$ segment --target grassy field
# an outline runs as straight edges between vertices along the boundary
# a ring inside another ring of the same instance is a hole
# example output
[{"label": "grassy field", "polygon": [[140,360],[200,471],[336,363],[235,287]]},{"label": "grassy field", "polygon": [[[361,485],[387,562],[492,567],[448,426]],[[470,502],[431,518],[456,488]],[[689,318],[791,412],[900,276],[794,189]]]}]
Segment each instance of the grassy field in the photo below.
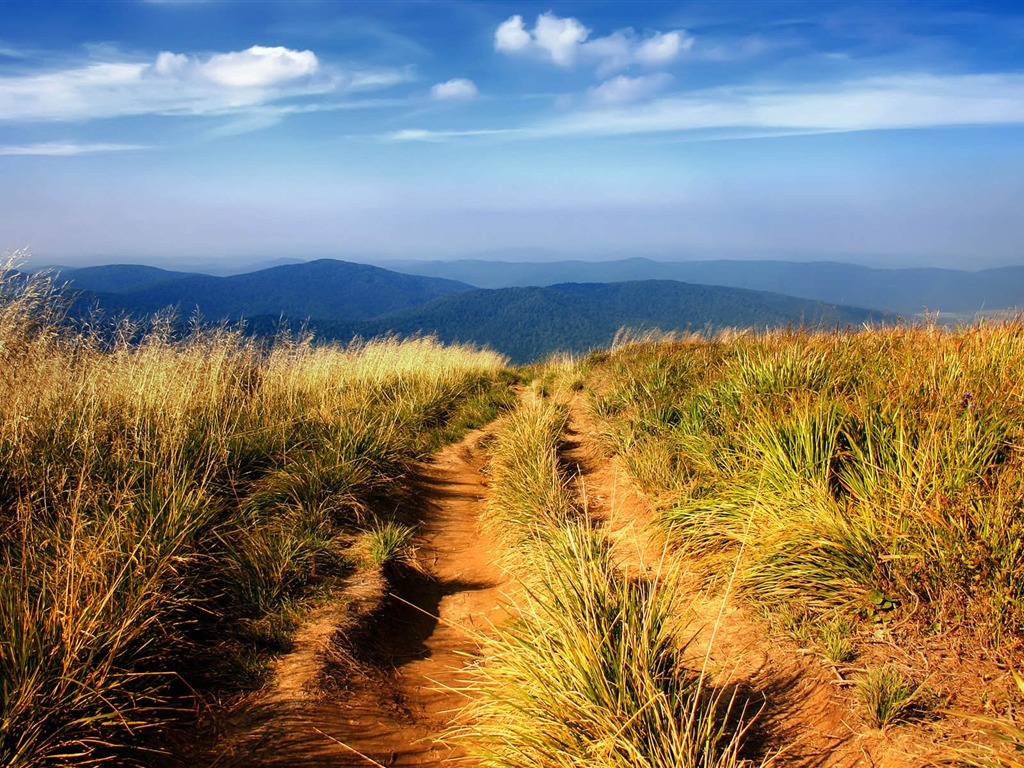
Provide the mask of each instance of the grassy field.
[{"label": "grassy field", "polygon": [[[468,724],[455,732],[489,767],[520,768],[539,766],[616,766],[729,768],[748,764],[737,755],[743,728],[730,714],[730,702],[712,688],[703,674],[683,663],[689,640],[676,618],[675,576],[670,567],[649,578],[623,572],[616,563],[608,535],[594,525],[572,492],[571,481],[558,459],[566,418],[565,407],[542,398],[528,398],[503,424],[492,446],[491,526],[510,543],[510,567],[522,583],[524,595],[513,605],[511,620],[485,639],[476,690],[481,698],[464,713]],[[560,378],[557,364],[552,379]]]},{"label": "grassy field", "polygon": [[1022,469],[1024,442],[1024,325],[1014,321],[951,331],[922,327],[811,335],[797,332],[623,345],[609,355],[602,355],[593,376],[600,378],[592,408],[605,422],[608,441],[647,492],[658,500],[660,519],[681,552],[701,560],[710,579],[730,568],[738,545],[746,543],[739,588],[768,611],[798,612],[822,626],[835,617],[899,620],[923,635],[959,631],[990,647],[1016,650],[1024,627],[1024,473]]},{"label": "grassy field", "polygon": [[[735,574],[737,591],[763,618],[766,628],[814,651],[830,666],[852,670],[859,719],[871,728],[960,716],[959,743],[941,747],[943,765],[1021,766],[1020,679],[1024,614],[1024,390],[1019,373],[1024,363],[1024,325],[1016,320],[949,329],[929,325],[814,334],[799,331],[624,341],[611,351],[593,354],[579,366],[578,379],[588,389],[590,408],[601,426],[604,441],[654,503],[657,521],[680,558],[713,590]],[[995,742],[969,734],[995,734]]]},{"label": "grassy field", "polygon": [[[621,339],[613,349],[512,371],[498,354],[426,340],[381,339],[339,348],[290,336],[262,346],[229,329],[197,330],[184,337],[155,326],[98,331],[66,325],[50,284],[4,274],[0,283],[0,763],[8,766],[154,764],[168,733],[192,721],[202,701],[260,686],[308,607],[327,598],[354,570],[378,567],[407,548],[416,530],[397,515],[411,464],[512,406],[514,381],[533,381],[491,442],[489,524],[507,547],[507,566],[522,586],[508,622],[482,640],[473,702],[451,732],[489,766],[741,766],[743,727],[729,695],[715,689],[689,651],[692,637],[678,620],[683,567],[713,591],[729,582],[771,632],[795,638],[837,667],[857,658],[866,631],[905,645],[977,650],[1005,670],[1020,668],[1024,634],[1024,324],[1015,319],[952,329],[926,325],[830,333],[728,333],[712,338]],[[562,460],[569,397],[585,400],[606,446],[650,499],[672,550],[656,574],[623,573],[607,532],[591,522]],[[925,679],[879,662],[854,679],[866,724],[885,730],[921,708]],[[1019,767],[1019,695],[969,715],[1011,744],[950,752],[951,764]]]},{"label": "grassy field", "polygon": [[120,764],[150,764],[160,728],[190,714],[199,693],[260,684],[268,654],[283,649],[303,607],[357,566],[363,552],[383,562],[409,535],[390,521],[408,464],[469,428],[492,419],[508,390],[499,380],[505,360],[471,348],[442,347],[430,340],[376,341],[345,348],[314,346],[304,339],[284,339],[262,348],[229,331],[200,331],[179,340],[152,329],[141,340],[133,327],[99,338],[65,329],[46,280],[21,281],[8,275],[0,283],[0,636],[0,763],[9,766],[84,764],[115,757]]}]

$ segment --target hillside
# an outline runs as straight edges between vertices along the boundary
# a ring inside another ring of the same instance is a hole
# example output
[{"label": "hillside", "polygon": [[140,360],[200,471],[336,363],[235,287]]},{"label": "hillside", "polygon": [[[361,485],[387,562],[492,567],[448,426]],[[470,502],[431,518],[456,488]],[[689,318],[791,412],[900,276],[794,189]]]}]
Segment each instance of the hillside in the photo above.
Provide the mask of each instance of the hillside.
[{"label": "hillside", "polygon": [[60,268],[55,270],[55,283],[60,284],[68,283],[75,288],[96,293],[124,293],[143,290],[171,281],[202,276],[196,273],[187,273],[168,270],[143,265],[123,264],[112,264],[80,268]]},{"label": "hillside", "polygon": [[679,262],[661,262],[639,257],[607,262],[559,261],[546,263],[500,262],[476,260],[416,262],[410,261],[392,262],[393,267],[409,273],[456,279],[483,288],[552,285],[568,281],[595,282],[664,279],[773,292],[831,303],[867,307],[909,315],[919,314],[924,308],[952,313],[967,313],[1024,306],[1024,266],[972,271],[928,268],[908,269],[881,269],[834,262],[808,262],[723,260]]},{"label": "hillside", "polygon": [[[961,766],[1020,768],[1024,638],[1024,551],[1021,547],[1024,334],[1020,319],[951,329],[915,325],[630,341],[599,353],[513,369],[496,353],[424,339],[386,339],[345,346],[254,342],[240,334],[199,327],[101,343],[63,322],[62,302],[47,281],[0,271],[0,449],[6,458],[0,492],[0,638],[0,764],[14,768],[108,764],[177,768],[183,765],[307,766],[446,765],[486,753],[507,768],[592,765],[814,768]],[[679,320],[702,307],[759,322],[803,305],[831,323],[868,314],[775,295],[659,281],[470,292],[434,301],[422,312],[492,332],[516,316],[573,329],[613,316]],[[417,316],[405,311],[376,321],[383,327]]]},{"label": "hillside", "polygon": [[[583,351],[610,344],[619,328],[677,330],[734,327],[777,327],[804,323],[811,326],[854,325],[883,319],[883,314],[850,307],[836,307],[777,294],[667,281],[646,281],[608,284],[569,283],[543,288],[515,288],[470,291],[439,299],[425,305],[361,323],[331,323],[314,319],[309,327],[325,338],[346,339],[356,335],[370,337],[393,332],[400,335],[431,334],[446,342],[462,341],[486,345],[509,356],[515,362],[528,362],[556,350]],[[268,316],[253,320],[253,332],[266,333],[277,324]]]},{"label": "hillside", "polygon": [[71,287],[90,291],[81,303],[87,305],[94,303],[109,311],[149,315],[170,306],[178,307],[181,316],[187,317],[197,311],[209,321],[235,320],[264,314],[330,320],[364,320],[416,306],[440,297],[471,289],[468,285],[444,279],[402,274],[374,266],[324,259],[306,263],[284,265],[249,273],[224,277],[168,272],[147,267],[129,266],[99,267],[60,273],[62,278],[70,281]]}]

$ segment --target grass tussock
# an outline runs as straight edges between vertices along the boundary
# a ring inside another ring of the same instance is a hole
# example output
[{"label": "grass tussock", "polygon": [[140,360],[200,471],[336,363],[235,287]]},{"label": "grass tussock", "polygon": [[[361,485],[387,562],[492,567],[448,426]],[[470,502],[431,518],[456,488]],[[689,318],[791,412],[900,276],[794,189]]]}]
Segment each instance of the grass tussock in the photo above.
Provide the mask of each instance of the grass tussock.
[{"label": "grass tussock", "polygon": [[665,572],[652,579],[629,576],[616,566],[607,534],[592,528],[573,501],[568,482],[559,464],[558,445],[566,420],[566,409],[549,399],[529,399],[507,419],[492,446],[492,515],[508,540],[521,544],[513,567],[524,586],[524,597],[495,637],[484,638],[484,660],[478,669],[477,697],[455,734],[488,766],[535,768],[566,766],[641,766],[720,767],[745,765],[737,752],[743,728],[728,717],[734,702],[709,687],[705,678],[684,663],[687,642],[676,618],[674,577]]},{"label": "grass tussock", "polygon": [[488,501],[489,513],[500,535],[527,552],[534,550],[536,539],[574,519],[577,513],[568,481],[559,467],[558,447],[568,416],[567,408],[550,400],[537,398],[525,401],[512,413],[507,416],[491,447],[490,472],[494,491]]},{"label": "grass tussock", "polygon": [[890,666],[882,666],[870,669],[856,682],[856,689],[866,721],[871,728],[883,730],[905,719],[914,705],[918,688],[906,675]]},{"label": "grass tussock", "polygon": [[[595,367],[593,409],[605,425],[608,442],[619,453],[638,482],[657,499],[661,519],[676,546],[701,560],[712,578],[729,572],[735,552],[746,542],[737,587],[767,610],[789,611],[799,605],[812,622],[840,615],[876,622],[911,624],[926,635],[960,628],[988,645],[1015,650],[1024,626],[1024,396],[1019,372],[1024,364],[1024,324],[1017,320],[946,331],[931,327],[907,327],[815,334],[795,331],[622,344]],[[835,658],[847,656],[842,642],[826,639]],[[759,500],[748,538],[745,531],[754,498]]]},{"label": "grass tussock", "polygon": [[497,411],[508,401],[501,356],[465,347],[443,347],[430,339],[369,341],[342,348],[316,346],[307,339],[282,339],[266,349],[227,329],[198,330],[181,339],[155,328],[141,336],[128,326],[110,335],[73,331],[64,322],[51,285],[43,278],[25,278],[8,269],[0,275],[0,721],[0,763],[12,767],[99,762],[146,763],[147,736],[191,706],[191,688],[236,684],[258,665],[260,655],[284,646],[304,602],[355,564],[350,544],[367,530],[376,559],[395,558],[408,543],[408,532],[388,525],[408,463]]}]

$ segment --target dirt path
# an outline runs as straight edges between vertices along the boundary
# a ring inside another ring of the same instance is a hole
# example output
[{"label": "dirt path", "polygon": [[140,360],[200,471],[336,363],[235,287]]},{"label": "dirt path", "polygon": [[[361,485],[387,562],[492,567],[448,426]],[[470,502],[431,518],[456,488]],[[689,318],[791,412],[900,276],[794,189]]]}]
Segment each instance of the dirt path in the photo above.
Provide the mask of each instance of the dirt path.
[{"label": "dirt path", "polygon": [[456,689],[467,684],[466,670],[478,650],[471,632],[485,630],[504,614],[501,604],[506,575],[494,565],[495,556],[479,521],[486,489],[481,444],[485,433],[477,431],[418,466],[413,480],[415,512],[422,522],[416,568],[405,567],[367,576],[346,590],[348,601],[318,610],[296,637],[293,651],[277,661],[274,683],[237,713],[215,753],[204,764],[222,766],[406,766],[473,765],[459,751],[436,741],[466,699]]},{"label": "dirt path", "polygon": [[[728,599],[723,610],[721,594],[708,592],[683,574],[684,593],[678,600],[689,626],[699,633],[692,647],[697,664],[708,649],[712,631],[721,609],[722,617],[709,652],[716,685],[737,686],[750,697],[753,712],[763,707],[752,735],[752,758],[775,757],[768,764],[774,768],[855,768],[874,766],[909,768],[930,764],[921,740],[900,728],[886,734],[865,729],[851,709],[851,692],[819,658],[784,638],[770,637],[764,623],[756,620],[745,606]],[[626,473],[598,442],[596,429],[581,395],[570,401],[570,415],[563,458],[577,478],[580,498],[585,501],[589,516],[606,527],[624,570],[643,573],[656,571],[668,555],[663,537],[651,525],[653,514],[648,500],[632,486]]]}]

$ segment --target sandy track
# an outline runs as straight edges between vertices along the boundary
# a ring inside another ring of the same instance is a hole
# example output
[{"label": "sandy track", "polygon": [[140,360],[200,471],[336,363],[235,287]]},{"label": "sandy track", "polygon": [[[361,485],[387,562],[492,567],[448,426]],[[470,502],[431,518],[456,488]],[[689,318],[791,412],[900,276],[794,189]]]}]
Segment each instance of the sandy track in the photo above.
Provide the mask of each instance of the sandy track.
[{"label": "sandy track", "polygon": [[224,738],[197,764],[223,766],[412,766],[473,765],[459,750],[436,741],[466,700],[458,690],[471,681],[469,667],[479,651],[472,632],[485,630],[503,616],[502,589],[507,577],[496,565],[492,546],[480,523],[486,489],[481,431],[476,431],[417,467],[412,479],[414,516],[423,522],[418,541],[417,566],[364,577],[346,590],[345,601],[317,610],[295,638],[293,651],[277,660],[274,683],[241,707],[224,727]]}]

